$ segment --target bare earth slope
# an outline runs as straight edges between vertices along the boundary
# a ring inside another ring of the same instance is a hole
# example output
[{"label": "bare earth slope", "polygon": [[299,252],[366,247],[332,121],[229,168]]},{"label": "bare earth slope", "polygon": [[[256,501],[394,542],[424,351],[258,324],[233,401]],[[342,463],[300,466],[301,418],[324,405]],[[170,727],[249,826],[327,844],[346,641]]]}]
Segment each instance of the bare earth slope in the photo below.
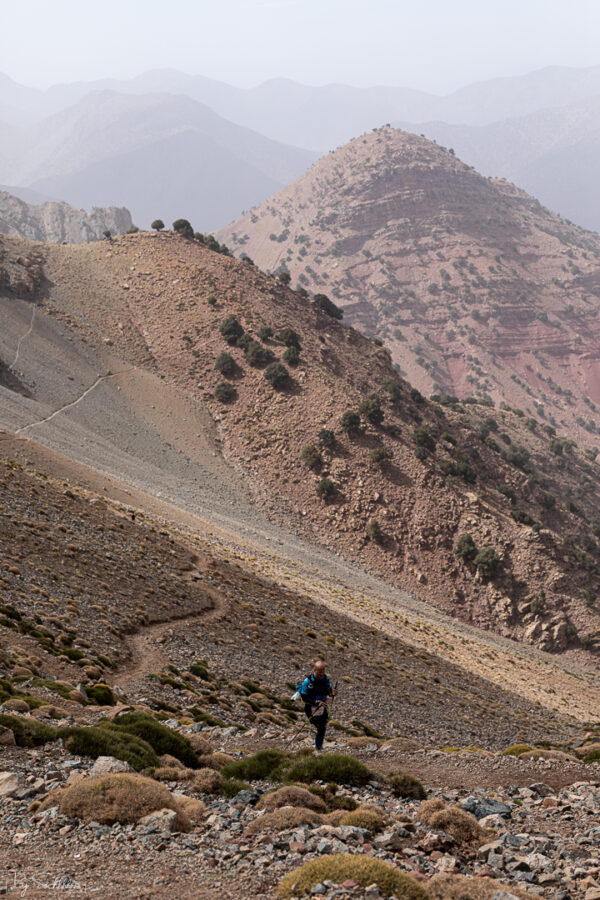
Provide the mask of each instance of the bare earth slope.
[{"label": "bare earth slope", "polygon": [[415,135],[385,128],[357,139],[322,158],[307,174],[218,235],[239,255],[245,253],[267,271],[289,271],[294,285],[328,295],[344,309],[348,322],[385,341],[400,372],[424,392],[490,397],[497,403],[503,400],[547,421],[590,446],[596,443],[600,424],[597,407],[600,402],[598,299],[600,292],[600,238],[565,221],[507,182],[483,178],[445,149]]},{"label": "bare earth slope", "polygon": [[[267,544],[277,540],[267,518],[256,509],[256,499],[272,519],[339,553],[465,620],[555,651],[583,654],[597,647],[598,525],[598,471],[595,463],[542,422],[488,406],[429,403],[396,376],[387,350],[318,311],[305,299],[250,266],[170,234],[127,236],[112,243],[34,248],[44,255],[45,282],[39,307],[7,296],[2,302],[12,325],[0,354],[9,363],[8,349],[21,345],[11,369],[32,397],[0,389],[5,426],[25,437],[33,438],[229,527],[241,518],[248,535]],[[264,378],[264,362],[226,343],[219,326],[233,314],[255,342],[250,350],[290,359],[282,339],[256,340],[261,327],[294,329],[301,349],[286,390],[274,390]],[[223,379],[214,364],[227,351],[235,363],[227,378],[234,397],[228,404],[215,399],[214,390]],[[343,430],[339,420],[347,410],[361,410],[358,427]],[[475,546],[455,555],[459,536],[470,533]],[[334,444],[319,447],[321,427],[334,432]],[[323,499],[315,490],[323,479],[331,494]],[[238,474],[220,459],[220,447]],[[26,246],[7,241],[11,253]]]}]

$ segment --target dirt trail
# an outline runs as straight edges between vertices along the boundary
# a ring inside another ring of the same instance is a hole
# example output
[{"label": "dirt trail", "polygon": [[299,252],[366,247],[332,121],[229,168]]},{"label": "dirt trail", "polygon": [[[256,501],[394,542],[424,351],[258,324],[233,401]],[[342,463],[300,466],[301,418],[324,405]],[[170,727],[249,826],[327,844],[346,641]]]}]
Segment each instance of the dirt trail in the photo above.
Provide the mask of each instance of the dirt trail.
[{"label": "dirt trail", "polygon": [[27,337],[32,333],[34,325],[36,310],[37,306],[33,305],[31,319],[28,330],[20,337],[17,344],[15,356],[12,363],[8,366],[14,373],[15,367],[18,361],[22,344]]}]

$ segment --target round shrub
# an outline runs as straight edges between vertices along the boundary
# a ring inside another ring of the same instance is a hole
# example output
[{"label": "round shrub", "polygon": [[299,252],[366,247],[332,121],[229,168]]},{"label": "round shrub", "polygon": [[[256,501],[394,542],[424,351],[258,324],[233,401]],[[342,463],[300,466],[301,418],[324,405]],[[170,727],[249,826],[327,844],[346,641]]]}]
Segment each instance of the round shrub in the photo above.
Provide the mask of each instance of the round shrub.
[{"label": "round shrub", "polygon": [[222,770],[223,778],[243,779],[249,781],[268,779],[277,774],[283,762],[288,758],[286,753],[279,749],[262,750],[244,759],[238,760],[225,766]]},{"label": "round shrub", "polygon": [[370,771],[361,761],[343,754],[333,753],[322,756],[307,757],[296,762],[285,773],[285,781],[311,783],[315,781],[332,782],[345,785],[364,785],[373,777]]},{"label": "round shrub", "polygon": [[251,366],[259,368],[267,365],[274,360],[274,355],[271,349],[264,346],[257,341],[251,340],[248,344],[245,353],[245,359]]},{"label": "round shrub", "polygon": [[283,897],[302,897],[308,895],[314,886],[325,881],[331,881],[338,884],[351,880],[363,887],[376,884],[385,897],[392,895],[399,900],[427,900],[428,893],[417,881],[399,871],[396,867],[389,863],[376,858],[349,854],[337,854],[323,857],[304,864],[288,873],[280,882],[279,891]]},{"label": "round shrub", "polygon": [[220,332],[223,338],[231,345],[235,344],[244,333],[243,327],[235,316],[231,315],[226,318],[222,323],[220,327]]},{"label": "round shrub", "polygon": [[284,389],[289,386],[291,379],[288,371],[282,363],[278,362],[271,362],[265,370],[264,375],[265,378],[275,389],[280,390]]},{"label": "round shrub", "polygon": [[181,814],[178,801],[165,786],[149,778],[136,774],[119,773],[94,777],[87,777],[66,789],[59,797],[58,804],[61,813],[85,822],[94,821],[103,824],[113,824],[117,822],[125,824],[133,824],[153,812],[163,809],[170,809],[179,813],[178,830],[190,830],[189,820]]},{"label": "round shrub", "polygon": [[133,712],[121,714],[110,723],[110,728],[140,737],[150,745],[158,755],[169,754],[190,768],[197,769],[198,765],[197,755],[193,749],[188,739],[183,735],[167,727],[146,714]]},{"label": "round shrub", "polygon": [[100,706],[112,706],[116,704],[116,699],[110,687],[105,684],[96,684],[86,688],[86,693],[90,701],[94,704]]},{"label": "round shrub", "polygon": [[316,825],[322,822],[321,815],[312,809],[293,806],[286,806],[275,809],[252,821],[245,829],[247,834],[256,834],[262,832],[276,833],[306,824]]},{"label": "round shrub", "polygon": [[324,812],[328,809],[323,799],[305,788],[295,785],[290,785],[279,788],[263,795],[257,804],[257,808],[271,810],[283,807],[301,807],[312,810],[316,812]]},{"label": "round shrub", "polygon": [[214,396],[216,400],[222,403],[229,403],[236,399],[237,395],[237,392],[234,386],[228,382],[221,382],[216,387],[214,391]]},{"label": "round shrub", "polygon": [[260,340],[264,341],[268,340],[273,337],[274,333],[272,328],[265,325],[260,327],[258,331],[258,336]]},{"label": "round shrub", "polygon": [[335,486],[332,480],[328,477],[324,477],[318,482],[316,489],[317,495],[322,499],[327,499],[333,496],[335,492]]},{"label": "round shrub", "polygon": [[420,780],[408,773],[404,772],[399,772],[389,776],[388,782],[394,796],[407,799],[424,800],[427,796],[426,791]]},{"label": "round shrub", "polygon": [[217,792],[221,786],[223,779],[219,772],[212,768],[201,768],[193,775],[192,783],[194,788],[201,793],[212,794]]},{"label": "round shrub", "polygon": [[498,571],[501,560],[492,546],[487,546],[478,551],[474,559],[474,564],[483,577],[491,577]]},{"label": "round shrub", "polygon": [[160,231],[164,229],[165,225],[162,219],[156,219],[151,223],[151,227],[153,230]]},{"label": "round shrub", "polygon": [[60,735],[66,748],[71,753],[96,759],[100,756],[110,756],[129,763],[135,770],[140,771],[147,768],[155,768],[158,764],[158,756],[150,744],[142,738],[133,734],[108,727],[90,726],[92,727],[72,727],[60,730]]},{"label": "round shrub", "polygon": [[290,327],[285,327],[276,335],[277,339],[283,343],[288,347],[294,347],[299,351],[301,347],[298,333]]},{"label": "round shrub", "polygon": [[382,539],[383,535],[379,522],[375,519],[370,519],[367,524],[366,531],[367,535],[370,539],[376,543],[380,543]]},{"label": "round shrub", "polygon": [[232,356],[229,353],[225,352],[220,353],[215,363],[216,370],[225,377],[231,377],[235,372],[236,368],[236,364]]},{"label": "round shrub", "polygon": [[309,468],[314,469],[319,467],[322,462],[322,457],[317,447],[313,444],[304,447],[301,454],[302,462]]},{"label": "round shrub", "polygon": [[380,815],[371,810],[358,807],[357,809],[349,813],[340,820],[341,825],[357,827],[367,830],[373,834],[377,834],[383,830],[384,823]]},{"label": "round shrub", "polygon": [[286,349],[283,355],[284,362],[293,367],[298,366],[300,359],[299,352],[296,346],[291,346]]},{"label": "round shrub", "polygon": [[383,446],[372,448],[369,454],[370,461],[372,465],[382,470],[391,458],[391,453]]},{"label": "round shrub", "polygon": [[341,428],[348,433],[356,432],[360,427],[361,422],[359,413],[352,410],[347,410],[342,415],[340,422]]},{"label": "round shrub", "polygon": [[429,454],[425,447],[421,446],[416,446],[414,453],[415,457],[420,461],[424,461],[428,458]]},{"label": "round shrub", "polygon": [[466,533],[459,536],[454,548],[454,554],[461,559],[470,560],[474,558],[477,552],[476,546],[471,534],[470,533]]},{"label": "round shrub", "polygon": [[361,401],[359,408],[359,414],[372,424],[377,425],[382,423],[384,419],[384,413],[381,407],[381,401],[379,395],[375,392],[371,393]]},{"label": "round shrub", "polygon": [[329,429],[325,428],[321,428],[318,433],[318,439],[320,443],[323,447],[331,448],[335,443],[335,435],[333,431]]},{"label": "round shrub", "polygon": [[517,744],[507,747],[502,753],[503,756],[519,756],[524,753],[532,751],[534,748],[527,744]]}]

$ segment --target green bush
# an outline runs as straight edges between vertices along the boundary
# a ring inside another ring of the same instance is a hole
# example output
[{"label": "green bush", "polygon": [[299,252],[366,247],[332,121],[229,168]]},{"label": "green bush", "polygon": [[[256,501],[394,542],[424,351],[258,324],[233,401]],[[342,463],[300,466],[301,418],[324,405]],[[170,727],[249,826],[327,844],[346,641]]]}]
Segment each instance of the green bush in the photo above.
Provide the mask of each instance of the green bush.
[{"label": "green bush", "polygon": [[503,756],[519,756],[524,753],[532,751],[534,748],[527,744],[514,744],[505,749],[502,753]]},{"label": "green bush", "polygon": [[343,310],[334,303],[327,295],[320,293],[314,295],[313,300],[313,306],[318,310],[335,319],[340,320],[343,318]]},{"label": "green bush", "polygon": [[369,458],[372,465],[382,470],[392,457],[391,453],[383,446],[372,448],[369,454]]},{"label": "green bush", "polygon": [[322,499],[326,499],[331,497],[335,492],[335,486],[332,480],[328,477],[323,477],[317,485],[316,490],[318,496]]},{"label": "green bush", "polygon": [[273,351],[269,348],[264,346],[257,341],[251,340],[248,345],[245,352],[245,360],[252,366],[258,368],[264,367],[273,361],[274,357]]},{"label": "green bush", "polygon": [[94,704],[100,706],[114,706],[116,703],[116,699],[113,692],[109,686],[105,684],[96,684],[92,686],[86,687],[86,693],[89,700]]},{"label": "green bush", "polygon": [[340,425],[343,430],[348,433],[352,433],[358,431],[360,428],[361,420],[358,412],[351,410],[347,410],[342,415],[340,421]]},{"label": "green bush", "polygon": [[8,728],[14,733],[16,744],[22,747],[35,747],[57,739],[58,729],[33,719],[31,719],[4,714],[0,714],[0,725]]},{"label": "green bush", "polygon": [[308,467],[312,469],[318,468],[322,463],[322,457],[317,447],[313,444],[304,447],[301,454],[302,462]]},{"label": "green bush", "polygon": [[436,448],[436,442],[433,433],[428,425],[421,425],[413,430],[412,437],[413,440],[418,446],[423,448],[430,452],[435,452]]},{"label": "green bush", "polygon": [[261,341],[266,341],[273,337],[274,333],[272,328],[265,325],[260,327],[258,331],[258,336]]},{"label": "green bush", "polygon": [[387,391],[393,403],[396,403],[402,398],[403,392],[401,384],[397,380],[389,379],[384,385],[385,390]]},{"label": "green bush", "polygon": [[178,759],[189,768],[198,768],[197,756],[187,738],[160,723],[147,714],[133,712],[120,715],[110,723],[110,728],[134,735],[142,739],[149,744],[158,755],[168,754]]},{"label": "green bush", "polygon": [[73,727],[60,730],[59,736],[63,739],[64,745],[69,752],[77,755],[86,756],[95,759],[101,756],[111,756],[129,763],[137,772],[146,768],[158,766],[158,757],[149,743],[139,737],[127,732],[103,726],[93,726],[91,727]]},{"label": "green bush", "polygon": [[286,327],[276,334],[276,338],[288,347],[294,347],[299,351],[301,347],[298,333],[290,327]]},{"label": "green bush", "polygon": [[368,538],[376,543],[380,543],[383,537],[382,531],[378,521],[375,519],[370,519],[367,524],[366,531]]},{"label": "green bush", "polygon": [[220,333],[230,346],[236,344],[238,340],[244,333],[243,327],[235,316],[231,315],[226,318],[222,323],[220,327]]},{"label": "green bush", "polygon": [[223,403],[228,403],[233,401],[237,396],[237,392],[234,386],[228,382],[220,382],[216,387],[214,391],[214,396],[217,401]]},{"label": "green bush", "polygon": [[225,779],[241,779],[249,781],[253,781],[265,779],[278,780],[282,764],[290,757],[281,749],[268,749],[229,764],[222,769],[222,774]]},{"label": "green bush", "polygon": [[300,358],[298,349],[294,346],[289,346],[284,353],[282,359],[283,357],[284,362],[291,366],[295,367],[299,364]]},{"label": "green bush", "polygon": [[588,753],[583,759],[583,763],[587,765],[596,762],[600,762],[600,748],[596,748]]},{"label": "green bush", "polygon": [[515,509],[511,511],[511,516],[517,523],[531,526],[535,524],[535,519],[528,513],[520,509]]},{"label": "green bush", "polygon": [[231,377],[235,372],[236,368],[236,364],[232,356],[224,351],[219,354],[215,363],[215,369],[222,375],[226,377]]},{"label": "green bush", "polygon": [[172,226],[174,231],[184,237],[188,239],[193,239],[194,235],[194,230],[190,222],[186,219],[181,218],[174,221]]},{"label": "green bush", "polygon": [[329,429],[325,428],[321,428],[318,433],[318,439],[321,445],[324,447],[330,448],[334,446],[335,442],[335,435],[333,431]]},{"label": "green bush", "polygon": [[477,548],[471,534],[470,533],[466,533],[459,536],[454,548],[454,554],[461,559],[470,560],[474,558],[477,552]]},{"label": "green bush", "polygon": [[298,782],[310,784],[315,781],[332,782],[345,785],[364,785],[373,777],[368,768],[360,761],[352,757],[337,753],[320,756],[307,757],[296,762],[285,773],[285,780],[289,782]]},{"label": "green bush", "polygon": [[512,505],[516,502],[517,496],[515,491],[511,486],[506,484],[498,485],[498,491],[509,499]]},{"label": "green bush", "polygon": [[288,371],[282,363],[278,362],[271,362],[265,370],[264,375],[265,379],[271,384],[273,388],[280,390],[285,389],[292,382]]},{"label": "green bush", "polygon": [[501,560],[492,546],[487,546],[478,551],[474,559],[474,563],[478,571],[485,577],[491,577],[498,571]]},{"label": "green bush", "polygon": [[245,351],[247,350],[251,343],[253,343],[253,339],[250,334],[244,332],[237,340],[235,345]]},{"label": "green bush", "polygon": [[407,799],[422,800],[426,799],[427,793],[421,781],[411,774],[404,772],[389,775],[388,782],[394,796]]},{"label": "green bush", "polygon": [[379,425],[384,421],[384,413],[381,407],[381,400],[378,394],[374,392],[363,399],[359,406],[359,412],[370,424]]},{"label": "green bush", "polygon": [[429,455],[428,451],[422,446],[418,446],[415,448],[414,455],[418,460],[423,461],[427,459]]},{"label": "green bush", "polygon": [[235,778],[224,778],[216,792],[220,795],[229,798],[234,798],[241,790],[252,790],[251,784],[245,781]]},{"label": "green bush", "polygon": [[332,854],[311,861],[289,872],[280,882],[279,892],[284,898],[308,896],[315,885],[328,881],[340,884],[346,881],[354,881],[363,888],[375,883],[385,897],[392,895],[399,900],[427,900],[429,894],[416,880],[402,873],[392,864],[376,858],[356,854]]}]

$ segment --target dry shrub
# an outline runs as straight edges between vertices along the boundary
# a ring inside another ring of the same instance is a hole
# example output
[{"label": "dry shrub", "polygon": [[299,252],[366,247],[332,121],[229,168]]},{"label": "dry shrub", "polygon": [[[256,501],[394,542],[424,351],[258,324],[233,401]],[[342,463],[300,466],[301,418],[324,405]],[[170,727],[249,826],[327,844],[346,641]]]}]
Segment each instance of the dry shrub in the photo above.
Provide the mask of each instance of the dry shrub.
[{"label": "dry shrub", "polygon": [[426,825],[431,825],[431,819],[433,815],[439,811],[447,808],[445,802],[439,798],[431,798],[426,800],[419,805],[418,816],[419,821]]},{"label": "dry shrub", "polygon": [[383,830],[384,824],[383,820],[380,815],[370,809],[364,807],[360,807],[355,810],[346,814],[339,824],[344,825],[365,829],[374,834],[378,833]]},{"label": "dry shrub", "polygon": [[552,749],[548,750],[542,749],[537,749],[520,754],[520,759],[528,759],[537,760],[539,759],[554,760],[562,762],[572,762],[577,760],[577,756],[558,750]]},{"label": "dry shrub", "polygon": [[66,789],[59,798],[59,809],[62,814],[74,817],[85,822],[94,821],[104,824],[112,824],[118,822],[132,825],[148,814],[166,808],[174,810],[178,813],[177,830],[189,830],[189,821],[181,809],[179,799],[174,797],[164,786],[149,778],[137,774],[119,773],[94,777],[87,777]]},{"label": "dry shrub", "polygon": [[234,762],[234,758],[231,755],[221,751],[215,751],[211,756],[211,767],[221,769],[228,765],[232,764]]},{"label": "dry shrub", "polygon": [[323,815],[323,822],[332,826],[337,827],[341,825],[342,821],[348,814],[347,810],[337,809]]},{"label": "dry shrub", "polygon": [[206,809],[203,803],[198,799],[186,796],[182,796],[177,798],[178,805],[180,813],[189,819],[192,823],[197,824],[202,821],[206,813]]},{"label": "dry shrub", "polygon": [[185,781],[189,780],[193,773],[193,770],[171,766],[162,766],[152,771],[152,776],[155,780],[163,782],[168,782]]},{"label": "dry shrub", "polygon": [[69,715],[64,708],[48,704],[43,704],[31,713],[36,717],[46,717],[54,719],[63,719]]},{"label": "dry shrub", "polygon": [[293,785],[291,786],[283,787],[263,795],[257,804],[257,808],[263,808],[270,810],[286,806],[291,807],[301,807],[313,810],[317,812],[326,812],[327,806],[323,800],[305,788]]},{"label": "dry shrub", "polygon": [[412,878],[401,873],[391,864],[375,858],[347,854],[330,855],[311,861],[288,873],[281,881],[279,887],[280,894],[285,897],[301,897],[310,893],[312,887],[327,880],[339,884],[351,879],[363,887],[376,883],[385,896],[393,895],[400,900],[428,900],[428,892]]},{"label": "dry shrub", "polygon": [[425,788],[419,779],[409,773],[403,772],[399,772],[389,776],[388,782],[394,796],[407,799],[424,800],[427,796]]},{"label": "dry shrub", "polygon": [[199,756],[206,756],[212,753],[213,749],[207,739],[196,733],[190,733],[185,735],[193,749]]},{"label": "dry shrub", "polygon": [[360,736],[356,737],[350,737],[345,740],[346,745],[355,749],[360,749],[370,745],[380,745],[381,741],[377,739],[371,737],[365,736]]},{"label": "dry shrub", "polygon": [[222,783],[222,777],[217,770],[210,768],[202,768],[193,773],[193,788],[202,793],[211,794],[217,792]]},{"label": "dry shrub", "polygon": [[449,807],[447,810],[443,810],[433,815],[431,823],[431,827],[436,830],[441,830],[452,836],[458,843],[469,843],[475,841],[482,842],[487,836],[485,831],[480,827],[476,818],[471,814],[457,807]]},{"label": "dry shrub", "polygon": [[182,770],[186,770],[187,767],[178,759],[169,754],[164,754],[159,757],[159,761],[162,767],[176,768]]},{"label": "dry shrub", "polygon": [[251,835],[263,832],[269,832],[276,833],[305,824],[321,824],[323,820],[321,815],[313,810],[307,808],[287,806],[273,810],[252,821],[246,829],[246,833]]},{"label": "dry shrub", "polygon": [[[458,875],[451,875],[437,874],[428,883],[428,889],[431,900],[492,900],[502,887],[495,879],[473,877]],[[533,894],[525,892],[511,884],[508,893],[522,900],[531,900]]]}]

